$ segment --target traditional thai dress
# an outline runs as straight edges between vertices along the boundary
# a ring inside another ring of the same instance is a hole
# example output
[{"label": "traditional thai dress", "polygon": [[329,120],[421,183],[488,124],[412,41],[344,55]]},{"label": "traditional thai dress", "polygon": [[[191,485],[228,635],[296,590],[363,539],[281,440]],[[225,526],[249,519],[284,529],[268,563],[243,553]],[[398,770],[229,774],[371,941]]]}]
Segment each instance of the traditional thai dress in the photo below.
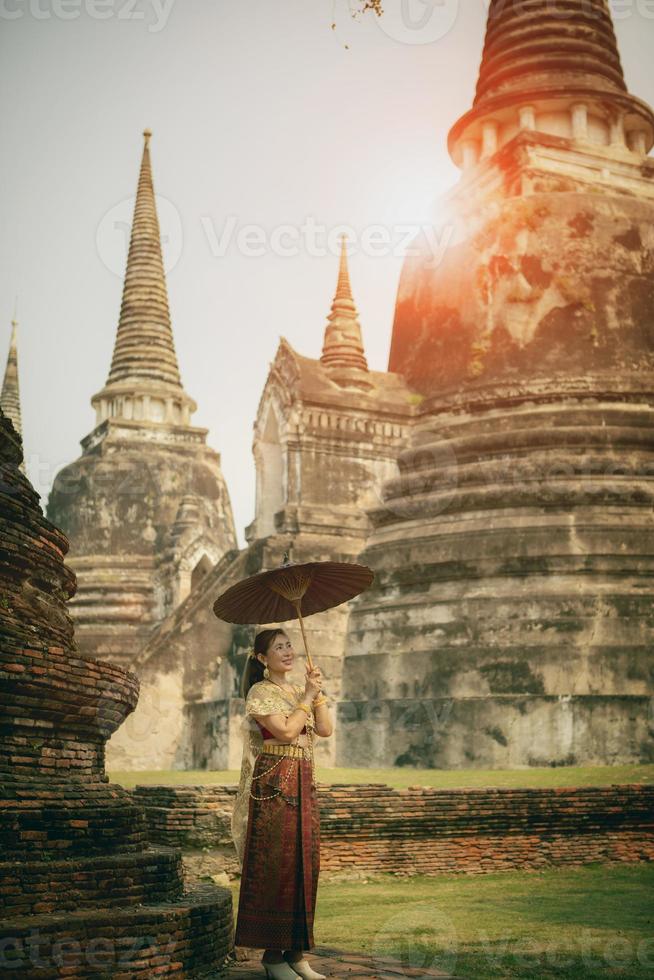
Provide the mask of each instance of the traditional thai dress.
[{"label": "traditional thai dress", "polygon": [[[313,712],[305,720],[306,745],[296,750],[301,757],[266,754],[265,741],[273,736],[251,716],[281,713],[288,717],[304,698],[304,688],[294,684],[295,698],[271,681],[263,680],[252,685],[246,697],[243,725],[243,754],[239,786],[232,815],[232,834],[242,871],[234,945],[248,947],[310,950],[314,946],[313,927],[320,862],[320,829],[314,756],[315,719]],[[290,744],[300,745],[299,737]]]}]

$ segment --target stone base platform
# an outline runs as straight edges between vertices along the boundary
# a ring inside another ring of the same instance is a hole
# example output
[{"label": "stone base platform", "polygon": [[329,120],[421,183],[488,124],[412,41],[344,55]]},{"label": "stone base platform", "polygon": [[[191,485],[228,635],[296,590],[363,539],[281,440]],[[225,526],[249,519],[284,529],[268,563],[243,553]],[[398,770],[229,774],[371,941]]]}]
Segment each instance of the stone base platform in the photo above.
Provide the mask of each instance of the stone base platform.
[{"label": "stone base platform", "polygon": [[32,980],[63,977],[79,980],[94,977],[110,977],[114,980],[130,980],[135,976],[163,976],[177,980],[219,977],[223,971],[215,966],[225,961],[232,947],[233,927],[230,890],[206,883],[194,888],[193,892],[172,902],[118,909],[106,908],[46,915],[17,917],[0,924],[4,965],[0,970],[2,976],[17,975]]}]

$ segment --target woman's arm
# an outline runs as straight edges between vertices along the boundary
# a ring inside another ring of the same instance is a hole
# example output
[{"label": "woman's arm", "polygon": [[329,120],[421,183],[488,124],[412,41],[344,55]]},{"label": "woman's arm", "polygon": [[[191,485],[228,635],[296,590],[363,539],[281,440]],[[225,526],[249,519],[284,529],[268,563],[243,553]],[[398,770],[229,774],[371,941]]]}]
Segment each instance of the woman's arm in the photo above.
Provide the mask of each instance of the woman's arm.
[{"label": "woman's arm", "polygon": [[[308,702],[313,710],[315,722],[315,733],[322,737],[330,737],[333,733],[333,727],[327,702],[316,707],[315,702]],[[298,685],[294,685],[297,697],[301,699],[304,695],[304,690]]]},{"label": "woman's arm", "polygon": [[330,737],[333,733],[333,726],[329,711],[328,703],[324,702],[316,707],[314,703],[313,707],[315,722],[315,730],[318,735],[322,737]]}]

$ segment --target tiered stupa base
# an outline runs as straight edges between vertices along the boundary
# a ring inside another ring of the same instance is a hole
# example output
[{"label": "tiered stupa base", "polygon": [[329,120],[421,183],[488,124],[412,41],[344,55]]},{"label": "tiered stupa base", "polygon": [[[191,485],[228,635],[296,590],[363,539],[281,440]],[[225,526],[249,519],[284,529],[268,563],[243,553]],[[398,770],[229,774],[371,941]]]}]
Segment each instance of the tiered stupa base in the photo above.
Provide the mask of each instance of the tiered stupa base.
[{"label": "tiered stupa base", "polygon": [[71,978],[110,977],[114,980],[129,980],[137,975],[173,978],[215,978],[232,944],[231,892],[207,884],[195,888],[193,893],[173,901],[115,909],[110,907],[18,917],[0,926],[0,939],[4,946],[5,967],[23,977],[36,978],[66,977]]},{"label": "tiered stupa base", "polygon": [[41,514],[36,494],[17,468],[22,456],[15,430],[0,414],[0,763],[0,975],[20,973],[23,978],[125,978],[143,974],[180,978],[216,977],[232,945],[232,902],[229,890],[210,884],[185,894],[180,850],[148,844],[144,810],[122,786],[110,784],[104,770],[105,742],[137,704],[139,683],[137,676],[115,665],[82,656],[77,649],[65,603],[75,589],[75,579],[63,563],[68,541]]},{"label": "tiered stupa base", "polygon": [[385,504],[372,513],[375,528],[360,559],[377,571],[374,585],[353,604],[339,715],[337,755],[340,765],[407,766],[448,769],[645,763],[654,758],[650,713],[654,619],[652,612],[652,410],[650,389],[635,378],[588,378],[548,385],[514,383],[431,400],[408,448],[400,456],[401,476],[385,484]]}]

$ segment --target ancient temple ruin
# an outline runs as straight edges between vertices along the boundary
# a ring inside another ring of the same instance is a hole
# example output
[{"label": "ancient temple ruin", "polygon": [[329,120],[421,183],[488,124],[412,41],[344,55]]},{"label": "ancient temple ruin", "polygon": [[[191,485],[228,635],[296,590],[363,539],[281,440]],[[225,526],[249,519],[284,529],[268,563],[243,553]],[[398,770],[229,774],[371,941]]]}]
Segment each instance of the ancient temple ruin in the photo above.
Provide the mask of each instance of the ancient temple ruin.
[{"label": "ancient temple ruin", "polygon": [[547,2],[506,3],[496,0],[492,4],[474,107],[450,131],[449,151],[464,173],[445,205],[456,236],[437,269],[427,254],[407,261],[399,287],[389,366],[424,396],[412,427],[411,444],[398,456],[400,475],[384,486],[384,503],[369,513],[374,526],[360,559],[376,569],[376,583],[351,613],[337,736],[339,763],[457,768],[644,762],[654,758],[650,707],[654,689],[653,545],[654,389],[654,161],[646,156],[654,142],[654,116],[650,108],[627,92],[607,2],[567,2],[564,18]]},{"label": "ancient temple ruin", "polygon": [[[305,358],[282,338],[264,387],[255,423],[256,513],[240,552],[226,534],[190,587],[148,615],[169,567],[172,579],[205,499],[201,488],[181,493],[167,512],[150,518],[158,544],[150,550],[119,537],[117,515],[90,503],[103,495],[82,488],[67,508],[56,486],[52,506],[74,538],[84,598],[72,611],[97,623],[87,634],[103,648],[128,649],[142,686],[140,705],[107,747],[115,768],[237,768],[240,762],[238,681],[252,632],[216,621],[211,608],[217,595],[240,578],[277,565],[288,550],[293,560],[360,560],[376,570],[374,587],[351,604],[307,620],[310,648],[335,702],[335,737],[318,743],[318,763],[348,766],[503,767],[640,762],[654,758],[650,717],[654,686],[652,577],[654,532],[652,512],[654,330],[654,114],[626,88],[608,4],[603,0],[567,0],[564,17],[543,0],[492,1],[474,106],[452,127],[448,146],[462,178],[441,204],[439,223],[454,232],[439,264],[427,248],[405,261],[397,301],[388,373],[369,371],[344,253],[321,359]],[[99,395],[102,418],[73,474],[118,472],[117,458],[98,452],[115,431],[144,424],[111,416],[121,402]],[[118,341],[130,367],[144,337],[125,321]],[[122,594],[113,571],[119,552],[128,558]],[[158,369],[148,358],[147,379],[171,366],[167,355]]]},{"label": "ancient temple ruin", "polygon": [[[333,305],[327,319],[321,359],[304,358],[282,337],[257,409],[253,445],[257,474],[256,515],[246,531],[247,548],[226,554],[177,610],[156,628],[134,665],[142,684],[142,698],[131,723],[119,730],[107,748],[113,768],[239,768],[242,750],[238,728],[244,707],[237,686],[251,640],[251,630],[232,627],[215,619],[212,605],[219,593],[245,576],[280,564],[287,550],[294,561],[323,559],[355,561],[370,531],[365,509],[378,502],[382,482],[395,471],[395,457],[406,441],[415,399],[399,375],[369,370],[364,352],[362,334],[350,283],[346,247],[343,242]],[[347,627],[347,607],[343,606],[305,621],[312,653],[328,677],[330,694],[338,700]],[[335,765],[335,740],[317,741],[317,758],[322,765]],[[304,670],[300,663],[296,679],[301,682]]]},{"label": "ancient temple ruin", "polygon": [[232,945],[232,907],[230,891],[207,882],[193,891],[185,891],[180,849],[148,844],[144,809],[124,787],[109,783],[104,766],[105,742],[137,705],[139,682],[135,674],[113,664],[88,657],[78,650],[66,604],[75,591],[75,576],[63,562],[69,545],[63,534],[42,516],[37,494],[18,468],[22,458],[19,436],[11,423],[0,410],[0,867],[0,974],[25,977],[122,978],[165,972],[167,977],[215,977]]},{"label": "ancient temple ruin", "polygon": [[197,406],[182,386],[170,318],[150,160],[150,132],[146,131],[116,340],[107,383],[91,400],[96,412],[96,427],[82,442],[83,456],[57,474],[48,503],[48,517],[71,538],[70,563],[78,578],[78,593],[71,606],[81,650],[129,666],[144,646],[153,628],[179,605],[208,571],[236,542],[230,501],[221,471],[219,454],[206,445],[207,430],[192,426],[190,419]]}]

